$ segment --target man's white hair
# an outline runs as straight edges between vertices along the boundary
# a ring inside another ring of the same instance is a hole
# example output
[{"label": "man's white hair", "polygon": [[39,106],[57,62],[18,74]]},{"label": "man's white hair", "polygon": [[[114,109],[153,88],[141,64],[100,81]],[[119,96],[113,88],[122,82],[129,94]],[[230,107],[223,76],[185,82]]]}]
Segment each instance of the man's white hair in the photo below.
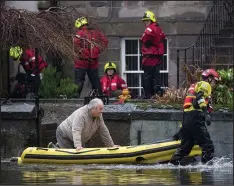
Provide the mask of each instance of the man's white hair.
[{"label": "man's white hair", "polygon": [[96,108],[98,105],[103,105],[103,101],[102,100],[98,98],[95,98],[93,99],[89,102],[88,107],[90,109]]}]

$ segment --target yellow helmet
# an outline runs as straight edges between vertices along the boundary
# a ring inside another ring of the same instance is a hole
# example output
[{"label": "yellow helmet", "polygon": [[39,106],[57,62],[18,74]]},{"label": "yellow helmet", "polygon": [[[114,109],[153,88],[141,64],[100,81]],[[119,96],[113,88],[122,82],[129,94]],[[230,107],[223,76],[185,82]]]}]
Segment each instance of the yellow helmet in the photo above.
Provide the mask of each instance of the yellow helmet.
[{"label": "yellow helmet", "polygon": [[149,21],[156,22],[156,20],[153,12],[149,11],[146,11],[144,14],[144,15],[142,19],[142,21],[151,20]]},{"label": "yellow helmet", "polygon": [[10,49],[10,53],[9,51],[10,57],[11,57],[16,60],[18,60],[22,54],[23,53],[23,49],[21,47],[17,46],[15,47],[11,47]]},{"label": "yellow helmet", "polygon": [[84,17],[80,17],[82,18],[78,18],[75,22],[75,26],[76,28],[80,28],[82,26],[86,24],[88,24],[88,20]]},{"label": "yellow helmet", "polygon": [[104,72],[107,73],[105,72],[109,69],[114,69],[115,73],[116,71],[116,67],[115,63],[111,62],[107,62],[104,67]]},{"label": "yellow helmet", "polygon": [[201,92],[199,91],[203,92],[205,97],[207,97],[211,95],[211,93],[212,89],[210,84],[208,82],[204,81],[199,81],[201,82],[196,83],[195,88],[194,87],[195,92]]}]

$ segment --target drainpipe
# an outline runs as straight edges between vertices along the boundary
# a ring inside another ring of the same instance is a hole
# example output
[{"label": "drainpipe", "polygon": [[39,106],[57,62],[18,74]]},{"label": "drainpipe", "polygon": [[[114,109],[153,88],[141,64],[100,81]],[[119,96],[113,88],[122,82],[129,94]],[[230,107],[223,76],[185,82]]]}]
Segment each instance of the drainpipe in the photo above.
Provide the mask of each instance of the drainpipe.
[{"label": "drainpipe", "polygon": [[10,78],[10,65],[9,60],[10,62],[9,55],[9,51],[7,51],[7,60],[6,58],[7,62],[7,71],[8,75],[7,73],[8,79],[7,77],[8,85],[8,95],[12,94],[11,93],[11,89]]},{"label": "drainpipe", "polygon": [[39,88],[40,81],[39,70],[39,62],[38,55],[39,53],[38,48],[35,48],[35,61],[36,65],[35,82],[35,100],[36,116],[36,123],[37,139],[37,146],[40,147],[41,145],[41,131],[40,118],[39,101],[39,94],[38,96]]},{"label": "drainpipe", "polygon": [[177,48],[177,89],[179,89],[180,84],[179,86],[180,82],[179,77],[180,71],[180,67],[179,64],[180,66],[179,61],[180,63],[179,58],[180,58],[179,54],[179,50]]},{"label": "drainpipe", "polygon": [[[0,129],[1,131],[2,125],[1,110],[2,101],[1,100],[2,88],[2,84],[0,87]],[[0,74],[2,77],[2,65],[1,67],[2,63],[2,56],[1,58],[2,54],[2,51],[0,51]],[[1,137],[2,132],[0,131],[0,138],[2,142],[2,135]]]},{"label": "drainpipe", "polygon": [[137,137],[138,145],[141,145],[141,131],[139,131],[141,130],[137,131]]}]

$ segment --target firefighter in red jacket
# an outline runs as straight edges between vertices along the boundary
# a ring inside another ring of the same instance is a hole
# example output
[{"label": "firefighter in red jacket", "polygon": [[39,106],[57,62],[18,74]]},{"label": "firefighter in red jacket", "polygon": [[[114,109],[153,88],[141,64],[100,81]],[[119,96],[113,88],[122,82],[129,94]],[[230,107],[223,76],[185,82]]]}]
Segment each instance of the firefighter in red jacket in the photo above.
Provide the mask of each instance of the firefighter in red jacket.
[{"label": "firefighter in red jacket", "polygon": [[164,46],[165,34],[156,22],[156,20],[153,12],[149,11],[146,11],[142,19],[146,27],[146,28],[140,40],[141,40],[142,45],[141,49],[142,57],[142,68],[144,72],[143,77],[143,82],[144,94],[146,95],[143,97],[147,99],[154,95],[157,94],[161,96],[163,95],[163,89],[161,88],[160,71],[160,67],[162,62],[164,51]]},{"label": "firefighter in red jacket", "polygon": [[80,18],[78,18],[75,22],[75,27],[79,29],[73,39],[74,47],[74,51],[76,56],[74,65],[75,67],[75,83],[79,86],[78,93],[77,97],[80,97],[81,91],[82,91],[86,73],[87,73],[88,77],[91,82],[92,86],[92,89],[98,90],[101,95],[101,88],[98,69],[98,59],[101,52],[107,47],[108,43],[108,41],[106,37],[100,32],[89,24],[87,18],[83,17]]},{"label": "firefighter in red jacket", "polygon": [[[34,49],[24,49],[24,51],[21,47],[17,46],[15,47],[11,47],[10,50],[10,58],[11,56],[14,61],[19,61],[20,63],[23,67],[26,73],[33,75],[36,75],[36,66],[35,57],[35,53]],[[39,70],[38,75],[39,73],[41,78],[42,77],[41,72],[44,71],[42,70],[48,66],[48,65],[39,54],[38,56]]]},{"label": "firefighter in red jacket", "polygon": [[101,78],[100,82],[101,82],[102,91],[104,95],[107,95],[111,97],[117,97],[122,94],[122,92],[123,90],[128,88],[126,83],[120,76],[116,74],[116,67],[115,63],[111,62],[109,62],[105,64],[104,69],[105,75]]},{"label": "firefighter in red jacket", "polygon": [[212,111],[211,100],[210,96],[211,96],[212,89],[215,85],[220,79],[218,73],[213,69],[206,69],[202,74],[203,80],[191,85],[189,89],[185,98],[183,108],[184,112],[182,126],[179,132],[174,136],[175,140],[181,139],[181,144],[180,146],[172,157],[170,162],[173,164],[179,164],[182,158],[190,154],[190,153],[196,142],[202,149],[202,155],[201,159],[202,163],[206,163],[213,159],[214,153],[214,146],[207,129],[206,124],[209,126],[211,123],[211,119],[210,114]]}]

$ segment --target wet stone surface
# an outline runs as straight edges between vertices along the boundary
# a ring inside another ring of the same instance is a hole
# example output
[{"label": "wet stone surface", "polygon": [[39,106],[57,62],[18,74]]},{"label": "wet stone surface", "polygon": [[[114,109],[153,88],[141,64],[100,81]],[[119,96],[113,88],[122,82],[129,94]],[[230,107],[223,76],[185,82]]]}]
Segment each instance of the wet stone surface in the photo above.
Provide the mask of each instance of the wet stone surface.
[{"label": "wet stone surface", "polygon": [[[133,119],[135,120],[139,119],[152,120],[172,120],[177,121],[182,119],[182,111],[175,109],[156,109],[148,107],[147,109],[143,109],[136,106],[136,104],[131,103],[127,103],[122,105],[109,104],[104,106],[104,114],[103,112],[104,119],[111,120],[129,120]],[[47,123],[52,121],[57,123],[61,123],[65,119],[73,112],[84,105],[78,102],[68,103],[64,102],[62,103],[40,103],[40,107],[44,110],[45,115],[42,120],[42,123]],[[2,112],[2,118],[28,119],[36,117],[35,107],[34,103],[13,103],[10,105],[5,105],[1,106]],[[233,120],[233,113],[229,112],[215,112],[211,114],[213,120],[219,121],[226,120],[230,121]]]},{"label": "wet stone surface", "polygon": [[1,110],[2,118],[5,119],[27,119],[36,118],[36,114],[35,105],[34,103],[25,103],[19,102],[21,103],[14,103],[3,105],[1,106]]}]

